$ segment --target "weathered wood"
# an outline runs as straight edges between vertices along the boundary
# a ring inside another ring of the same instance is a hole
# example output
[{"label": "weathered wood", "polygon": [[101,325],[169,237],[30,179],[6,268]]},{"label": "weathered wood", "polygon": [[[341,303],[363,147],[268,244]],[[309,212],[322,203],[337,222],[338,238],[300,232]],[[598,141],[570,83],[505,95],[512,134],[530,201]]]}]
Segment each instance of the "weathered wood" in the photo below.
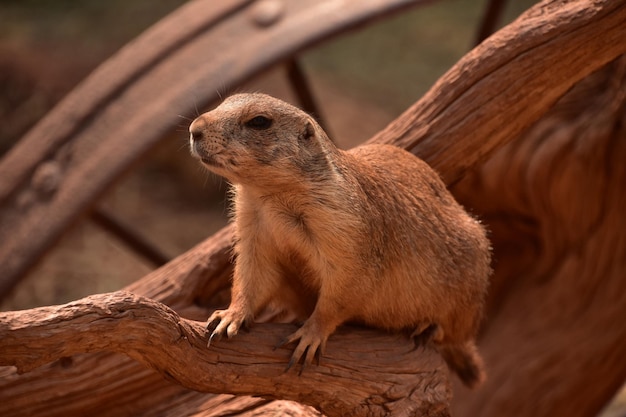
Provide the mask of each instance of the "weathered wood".
[{"label": "weathered wood", "polygon": [[445,416],[450,399],[447,368],[437,353],[429,348],[416,349],[413,343],[404,335],[381,335],[372,330],[352,329],[338,333],[329,343],[329,354],[324,357],[321,365],[305,369],[300,377],[296,369],[285,372],[292,348],[274,348],[277,344],[295,330],[295,326],[264,324],[231,340],[213,343],[208,350],[205,324],[184,319],[163,304],[125,292],[91,296],[62,306],[43,307],[22,312],[0,313],[0,364],[16,366],[19,373],[27,372],[46,363],[81,353],[108,351],[122,353],[154,369],[168,379],[195,391],[247,395],[251,394],[271,399],[290,399],[315,406],[329,417],[350,415]]},{"label": "weathered wood", "polygon": [[483,389],[475,393],[458,392],[454,416],[564,416],[583,417],[596,415],[626,381],[626,325],[626,215],[626,56],[623,56],[577,86],[519,140],[502,149],[477,172],[460,182],[455,190],[461,201],[473,207],[490,229],[497,262],[491,294],[491,309],[480,348],[488,367],[489,378]]},{"label": "weathered wood", "polygon": [[[456,66],[417,104],[377,137],[378,141],[394,142],[408,147],[428,161],[450,182],[455,181],[467,170],[486,158],[497,148],[531,125],[570,86],[590,72],[626,51],[626,7],[623,1],[578,1],[568,2],[548,2],[536,7],[505,30],[496,34]],[[98,354],[78,357],[67,370],[56,366],[43,367],[20,377],[8,371],[0,382],[0,407],[20,403],[21,415],[41,415],[46,406],[57,415],[107,413],[84,398],[89,395],[107,399],[112,407],[116,405],[128,415],[147,410],[162,402],[190,394],[159,381],[136,365],[117,356]],[[196,298],[209,299],[214,289],[224,288],[229,274],[227,232],[219,234],[219,242],[208,241],[132,286],[134,292],[167,301],[180,313],[186,316],[206,316],[207,312],[193,305]],[[508,399],[498,397],[500,383],[507,388],[508,394],[535,382],[526,380],[506,381],[506,371],[502,368],[490,377],[489,390],[484,390],[483,404],[493,397],[497,404],[503,405]],[[488,327],[485,339],[492,348],[486,350],[489,355],[516,330],[504,321],[495,327]],[[562,287],[555,285],[542,288],[541,297],[548,291],[553,296],[545,298],[565,302],[568,298],[561,299]],[[95,365],[107,367],[114,375],[96,377]],[[141,398],[141,404],[135,403],[138,392],[152,392],[156,398]],[[534,291],[535,299],[524,298],[509,305],[520,308],[522,301],[535,302],[539,291]],[[540,405],[546,409],[545,405],[562,398],[549,396]],[[65,392],[62,405],[54,402],[60,392]],[[515,323],[528,311],[527,307],[519,310]],[[566,58],[557,54],[562,48],[571,52]],[[557,75],[556,80],[541,75],[549,72]],[[76,386],[76,374],[82,375],[81,386]],[[548,58],[553,53],[563,59],[554,61]],[[535,398],[522,397],[520,401],[534,402]],[[514,301],[518,295],[511,291],[508,296]],[[488,372],[495,366],[487,360]],[[54,380],[56,384],[45,384],[45,380]],[[532,40],[530,47],[523,39]],[[205,263],[210,255],[213,262]],[[119,381],[133,381],[126,385]],[[509,59],[497,58],[502,54]],[[529,339],[530,334],[520,333]],[[51,402],[58,406],[51,409]]]},{"label": "weathered wood", "polygon": [[426,95],[371,140],[377,142],[391,142],[416,153],[437,169],[449,185],[455,183],[472,167],[486,160],[495,149],[516,138],[529,126],[536,121],[573,85],[594,71],[626,52],[626,1],[597,1],[583,0],[571,1],[542,1],[467,54],[444,75],[437,82]]}]

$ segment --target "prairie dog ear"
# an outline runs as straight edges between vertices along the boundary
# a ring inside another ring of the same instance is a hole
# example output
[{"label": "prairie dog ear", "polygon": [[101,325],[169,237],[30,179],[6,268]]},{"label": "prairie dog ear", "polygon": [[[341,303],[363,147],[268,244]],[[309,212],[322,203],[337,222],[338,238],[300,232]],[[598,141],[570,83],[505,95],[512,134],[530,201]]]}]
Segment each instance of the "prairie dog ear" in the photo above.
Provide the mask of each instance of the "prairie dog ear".
[{"label": "prairie dog ear", "polygon": [[299,136],[299,140],[303,141],[307,141],[311,139],[311,138],[315,136],[315,129],[311,122],[309,121],[308,120],[303,130],[300,134]]}]

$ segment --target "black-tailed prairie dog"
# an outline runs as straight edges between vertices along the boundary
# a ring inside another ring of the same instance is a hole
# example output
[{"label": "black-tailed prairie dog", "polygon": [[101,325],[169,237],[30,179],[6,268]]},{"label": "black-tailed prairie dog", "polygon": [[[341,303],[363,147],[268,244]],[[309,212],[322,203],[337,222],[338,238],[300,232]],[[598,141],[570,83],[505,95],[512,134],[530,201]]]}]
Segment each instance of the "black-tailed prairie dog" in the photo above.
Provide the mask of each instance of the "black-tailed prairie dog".
[{"label": "black-tailed prairie dog", "polygon": [[238,94],[228,98],[215,109],[198,117],[189,127],[191,152],[211,171],[226,178],[233,186],[235,237],[235,263],[231,303],[227,310],[217,310],[208,320],[211,337],[236,334],[244,322],[250,322],[269,304],[294,315],[305,323],[285,342],[296,344],[290,364],[297,363],[304,357],[304,364],[309,365],[315,356],[323,353],[327,339],[341,323],[356,322],[388,330],[428,334],[429,340],[466,385],[475,386],[484,379],[483,365],[474,343],[481,318],[490,272],[490,246],[483,227],[456,202],[439,177],[428,165],[410,153],[390,145],[366,145],[348,151],[338,150],[311,116],[291,105],[263,94]]}]

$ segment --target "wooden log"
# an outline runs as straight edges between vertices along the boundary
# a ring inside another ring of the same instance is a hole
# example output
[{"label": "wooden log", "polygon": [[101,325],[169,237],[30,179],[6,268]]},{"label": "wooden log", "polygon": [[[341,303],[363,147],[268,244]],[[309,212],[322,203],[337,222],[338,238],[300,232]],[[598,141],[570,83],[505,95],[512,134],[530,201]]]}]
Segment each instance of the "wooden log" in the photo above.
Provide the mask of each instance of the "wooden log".
[{"label": "wooden log", "polygon": [[391,143],[412,151],[438,170],[448,185],[455,183],[471,168],[487,160],[494,150],[513,140],[538,119],[564,94],[576,83],[626,51],[626,1],[555,0],[541,2],[520,16],[516,21],[499,31],[467,54],[435,83],[428,93],[386,128],[372,138],[373,142]]},{"label": "wooden log", "polygon": [[108,351],[125,354],[157,371],[166,378],[195,391],[259,396],[270,399],[288,399],[314,405],[329,417],[351,415],[383,416],[387,415],[448,416],[447,408],[450,400],[447,368],[437,353],[429,348],[417,348],[405,335],[381,335],[374,331],[353,329],[340,331],[338,336],[328,341],[330,354],[325,355],[320,365],[302,370],[302,377],[296,369],[285,372],[292,349],[288,347],[276,349],[277,344],[295,330],[295,326],[272,324],[258,325],[252,332],[243,332],[231,341],[214,342],[208,350],[204,323],[187,320],[160,303],[124,292],[91,296],[62,306],[43,307],[21,312],[0,313],[0,364],[16,366],[21,374],[49,362],[81,353]]},{"label": "wooden log", "polygon": [[626,158],[626,56],[622,56],[578,85],[520,139],[500,151],[477,172],[461,181],[455,189],[462,202],[471,205],[490,229],[497,262],[491,293],[490,313],[479,348],[487,363],[489,378],[483,389],[471,394],[461,391],[455,396],[454,415],[463,416],[596,416],[626,380],[626,327],[623,323],[626,312],[626,168],[623,162]]}]

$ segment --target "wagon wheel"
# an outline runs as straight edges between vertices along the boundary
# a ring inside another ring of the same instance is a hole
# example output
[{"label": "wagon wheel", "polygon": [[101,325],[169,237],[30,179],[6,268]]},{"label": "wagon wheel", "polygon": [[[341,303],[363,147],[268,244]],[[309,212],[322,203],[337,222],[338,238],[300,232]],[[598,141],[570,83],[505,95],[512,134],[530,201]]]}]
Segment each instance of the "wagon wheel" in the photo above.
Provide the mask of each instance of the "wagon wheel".
[{"label": "wagon wheel", "polygon": [[[51,248],[65,230],[81,215],[87,212],[95,222],[127,243],[129,247],[158,266],[168,261],[156,245],[144,239],[130,227],[93,204],[130,166],[156,144],[178,121],[171,117],[173,108],[181,114],[192,114],[195,106],[203,106],[216,100],[221,89],[237,85],[277,63],[285,66],[289,81],[303,108],[316,115],[321,115],[297,58],[298,51],[327,38],[369,21],[423,3],[418,0],[389,0],[336,2],[299,1],[288,4],[279,0],[251,1],[237,0],[221,1],[199,0],[180,7],[104,63],[41,121],[9,152],[0,165],[0,236],[12,236],[0,241],[0,263],[4,267],[0,279],[0,299],[8,293],[31,266]],[[492,31],[505,1],[492,0],[488,4],[476,37],[479,42]]]}]

